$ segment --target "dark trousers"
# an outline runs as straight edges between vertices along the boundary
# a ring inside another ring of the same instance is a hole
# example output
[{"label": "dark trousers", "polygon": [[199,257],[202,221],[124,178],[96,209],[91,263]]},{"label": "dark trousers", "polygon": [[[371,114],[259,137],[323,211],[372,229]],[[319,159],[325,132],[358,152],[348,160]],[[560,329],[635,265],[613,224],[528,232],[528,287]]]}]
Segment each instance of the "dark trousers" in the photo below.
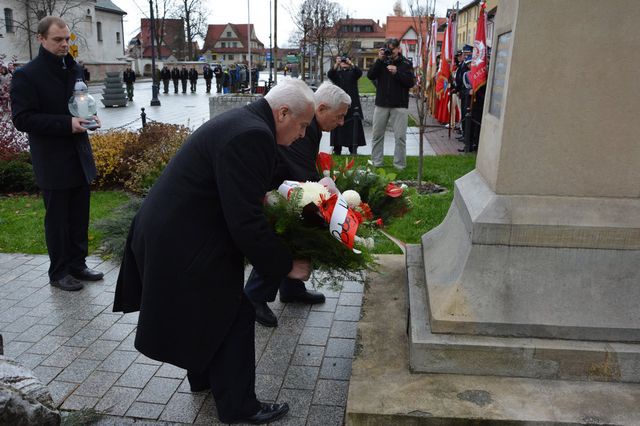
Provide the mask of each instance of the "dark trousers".
[{"label": "dark trousers", "polygon": [[244,289],[248,299],[254,302],[273,302],[279,289],[280,291],[280,296],[286,298],[292,298],[306,291],[305,285],[303,281],[285,277],[280,283],[279,287],[275,286],[266,286],[261,276],[253,269],[248,279]]},{"label": "dark trousers", "polygon": [[132,98],[133,100],[134,90],[133,83],[127,83],[126,86],[127,96],[131,102]]},{"label": "dark trousers", "polygon": [[58,190],[42,190],[45,207],[45,236],[50,262],[50,267],[48,273],[51,280],[59,280],[73,271],[79,271],[86,267],[85,260],[88,253],[88,234],[90,190],[88,185],[74,188]]},{"label": "dark trousers", "polygon": [[206,93],[210,93],[211,89],[211,79],[205,79],[206,87]]},{"label": "dark trousers", "polygon": [[185,79],[186,80],[181,80],[182,84],[182,93],[186,93],[187,87],[187,80]]},{"label": "dark trousers", "polygon": [[169,90],[169,79],[163,79],[163,83],[164,93],[167,94]]},{"label": "dark trousers", "polygon": [[216,405],[220,422],[229,422],[245,418],[257,413],[261,408],[255,392],[255,310],[246,297],[243,297],[238,313],[226,336],[211,361],[207,369],[203,372],[188,372],[188,378],[191,385],[199,387],[208,384],[211,388]]},{"label": "dark trousers", "polygon": [[178,94],[179,81],[178,79],[173,79],[174,93]]},{"label": "dark trousers", "polygon": [[220,78],[221,79],[216,78],[216,89],[217,93],[221,93],[222,91],[222,79]]},{"label": "dark trousers", "polygon": [[196,80],[190,80],[190,88],[191,92],[196,92],[196,87],[197,83]]}]

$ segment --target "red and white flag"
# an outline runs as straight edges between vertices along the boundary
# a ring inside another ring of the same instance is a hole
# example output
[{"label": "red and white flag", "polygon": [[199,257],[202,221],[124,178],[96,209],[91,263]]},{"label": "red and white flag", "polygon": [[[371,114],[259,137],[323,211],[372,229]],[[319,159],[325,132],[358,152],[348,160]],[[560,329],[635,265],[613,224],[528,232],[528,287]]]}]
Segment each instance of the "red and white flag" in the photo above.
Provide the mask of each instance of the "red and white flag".
[{"label": "red and white flag", "polygon": [[480,12],[478,18],[471,65],[471,82],[474,95],[479,88],[486,84],[488,71],[487,66],[486,30],[486,3],[483,1],[480,6]]},{"label": "red and white flag", "polygon": [[428,49],[429,60],[427,70],[427,76],[430,81],[435,76],[436,72],[436,61],[437,51],[436,53],[437,45],[437,18],[433,16],[432,28],[431,28],[429,44]]}]

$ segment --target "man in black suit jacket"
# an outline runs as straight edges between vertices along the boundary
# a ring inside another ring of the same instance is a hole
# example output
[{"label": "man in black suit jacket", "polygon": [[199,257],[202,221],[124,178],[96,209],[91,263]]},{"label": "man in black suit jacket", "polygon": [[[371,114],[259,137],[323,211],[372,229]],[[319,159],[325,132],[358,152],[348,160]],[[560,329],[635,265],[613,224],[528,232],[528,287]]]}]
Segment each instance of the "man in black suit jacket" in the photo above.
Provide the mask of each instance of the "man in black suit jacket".
[{"label": "man in black suit jacket", "polygon": [[[316,168],[316,162],[323,130],[329,132],[344,124],[344,120],[352,100],[344,90],[330,82],[325,82],[317,90],[314,95],[316,107],[315,116],[303,137],[289,146],[278,146],[278,162],[271,187],[276,189],[284,180],[305,181],[318,181],[320,177]],[[275,300],[276,293],[279,289],[281,303],[292,303],[317,304],[325,302],[325,296],[321,293],[305,289],[305,284],[302,280],[285,277],[278,287],[264,285],[262,277],[254,269],[246,283],[245,293],[254,306],[256,313],[256,321],[267,327],[274,327],[278,325],[277,318],[267,303]]]},{"label": "man in black suit jacket", "polygon": [[265,285],[277,287],[282,278],[309,279],[310,261],[293,258],[276,236],[263,214],[263,199],[270,186],[276,164],[277,145],[289,145],[303,135],[313,116],[313,94],[303,81],[287,79],[282,81],[263,98],[247,106],[229,111],[210,120],[193,133],[168,165],[147,196],[131,225],[115,293],[114,311],[140,311],[134,347],[150,358],[176,365],[187,370],[192,392],[211,387],[220,420],[226,422],[266,423],[285,416],[289,405],[259,403],[255,394],[254,308],[243,293],[245,258],[249,260],[265,279]]},{"label": "man in black suit jacket", "polygon": [[83,286],[79,280],[94,281],[102,279],[103,274],[87,268],[85,261],[88,251],[88,235],[90,184],[97,174],[86,128],[82,126],[89,121],[71,115],[68,109],[68,101],[72,94],[75,82],[83,78],[82,70],[69,53],[70,30],[62,19],[55,17],[45,17],[38,23],[37,32],[41,46],[37,57],[16,71],[12,80],[11,95],[13,123],[17,129],[28,133],[33,167],[37,183],[42,190],[46,210],[45,219],[45,236],[50,259],[49,276],[51,285],[69,291],[80,290]]}]

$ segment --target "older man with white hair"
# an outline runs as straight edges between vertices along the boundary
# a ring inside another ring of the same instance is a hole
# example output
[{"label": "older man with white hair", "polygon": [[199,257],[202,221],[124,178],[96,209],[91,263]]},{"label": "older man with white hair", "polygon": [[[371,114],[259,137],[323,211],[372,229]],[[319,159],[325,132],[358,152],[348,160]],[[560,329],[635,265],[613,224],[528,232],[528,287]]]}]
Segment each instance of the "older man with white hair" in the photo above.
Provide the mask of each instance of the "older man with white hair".
[{"label": "older man with white hair", "polygon": [[[274,188],[278,187],[284,180],[309,181],[317,181],[320,177],[316,169],[316,160],[323,131],[329,132],[344,124],[344,118],[351,103],[351,98],[344,90],[330,82],[325,82],[317,90],[314,95],[316,107],[315,116],[305,133],[304,137],[287,146],[278,146],[278,166],[272,183]],[[278,323],[276,316],[266,303],[274,301],[279,287],[271,285],[265,285],[259,271],[254,268],[245,287],[245,293],[254,306],[256,313],[256,321],[267,327],[276,327]],[[281,282],[279,288],[281,302],[290,303],[318,304],[325,302],[325,297],[322,293],[306,289],[303,280],[292,277],[285,277]]]},{"label": "older man with white hair", "polygon": [[248,259],[265,279],[265,285],[277,285],[285,276],[294,279],[309,279],[310,261],[293,258],[276,236],[263,214],[262,201],[272,181],[276,165],[277,147],[289,145],[302,136],[313,118],[314,104],[313,92],[300,80],[284,79],[264,98],[244,107],[229,111],[208,121],[193,133],[170,162],[145,199],[131,225],[115,294],[114,311],[140,311],[134,346],[147,357],[186,369],[192,392],[211,388],[220,420],[225,423],[268,423],[283,417],[289,409],[287,404],[266,404],[258,401],[255,392],[254,308],[243,293],[244,259]]}]

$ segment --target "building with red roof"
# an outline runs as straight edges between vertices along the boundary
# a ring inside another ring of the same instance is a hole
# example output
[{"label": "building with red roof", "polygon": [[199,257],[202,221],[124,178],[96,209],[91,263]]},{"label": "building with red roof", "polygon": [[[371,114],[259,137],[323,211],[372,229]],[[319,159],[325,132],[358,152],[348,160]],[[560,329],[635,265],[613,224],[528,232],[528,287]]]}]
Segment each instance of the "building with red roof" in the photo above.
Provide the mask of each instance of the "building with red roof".
[{"label": "building with red roof", "polygon": [[248,64],[249,60],[248,53],[248,33],[250,30],[251,38],[251,60],[252,64],[261,68],[265,63],[265,48],[263,43],[257,38],[253,24],[235,24],[229,23],[225,24],[209,24],[202,49],[202,54],[211,56],[211,60],[226,66],[237,63],[243,63]]},{"label": "building with red roof", "polygon": [[[418,66],[419,57],[418,56],[418,34],[422,31],[423,38],[425,45],[428,40],[428,32],[432,21],[430,17],[392,16],[388,16],[386,27],[386,38],[395,38],[399,40],[402,48],[402,54],[413,62],[414,66]],[[436,41],[438,52],[444,41],[444,31],[442,26],[447,22],[446,18],[437,18],[438,30]]]}]

